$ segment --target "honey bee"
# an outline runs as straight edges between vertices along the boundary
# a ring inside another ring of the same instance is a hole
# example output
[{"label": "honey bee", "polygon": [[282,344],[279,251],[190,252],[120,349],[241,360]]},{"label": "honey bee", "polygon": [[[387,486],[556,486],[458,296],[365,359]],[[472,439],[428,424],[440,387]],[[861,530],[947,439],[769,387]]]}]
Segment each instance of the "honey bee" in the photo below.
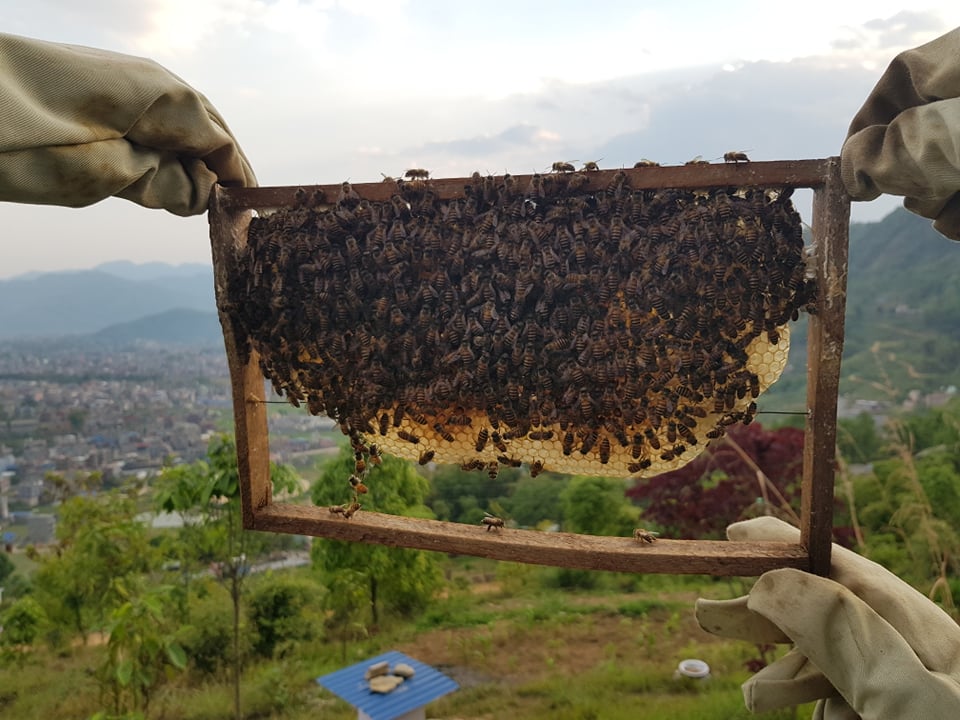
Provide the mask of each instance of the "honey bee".
[{"label": "honey bee", "polygon": [[454,442],[455,438],[442,424],[438,422],[433,425],[433,429],[447,442]]},{"label": "honey bee", "polygon": [[485,427],[480,429],[477,435],[475,445],[475,452],[482,452],[489,438],[489,430]]},{"label": "honey bee", "polygon": [[547,430],[543,430],[541,431],[533,431],[529,432],[527,437],[531,440],[539,441],[546,440],[550,440],[554,435],[553,431]]},{"label": "honey bee", "polygon": [[571,431],[567,431],[564,436],[562,447],[562,451],[564,455],[569,456],[572,452],[575,440],[575,434]]},{"label": "honey bee", "polygon": [[369,451],[369,460],[372,464],[377,465],[382,465],[382,459],[380,447],[376,444],[370,444],[368,451]]},{"label": "honey bee", "polygon": [[514,467],[519,467],[522,465],[522,461],[518,459],[509,457],[505,455],[499,455],[497,459],[499,463],[505,466]]},{"label": "honey bee", "polygon": [[426,450],[421,452],[418,459],[418,463],[421,465],[425,465],[432,461],[435,455],[435,450]]},{"label": "honey bee", "polygon": [[502,453],[507,453],[507,448],[503,437],[498,431],[493,431],[491,435],[491,439],[495,447]]},{"label": "honey bee", "polygon": [[416,435],[409,432],[405,430],[398,430],[397,435],[399,438],[412,444],[417,444],[420,442],[420,438]]},{"label": "honey bee", "polygon": [[348,506],[344,508],[343,514],[344,518],[349,519],[359,510],[361,509],[362,505],[358,501],[354,501]]},{"label": "honey bee", "polygon": [[366,463],[364,459],[363,454],[360,450],[355,453],[355,471],[356,475],[362,475],[366,470]]},{"label": "honey bee", "polygon": [[411,180],[425,180],[429,178],[430,173],[428,170],[420,168],[411,168],[406,171],[404,175],[407,178]]},{"label": "honey bee", "polygon": [[542,460],[535,460],[530,466],[530,477],[533,478],[537,477],[544,469],[544,464]]},{"label": "honey bee", "polygon": [[505,521],[501,518],[486,512],[485,511],[484,517],[481,521],[481,525],[485,526],[488,532],[494,529],[502,529],[505,525]]},{"label": "honey bee", "polygon": [[361,478],[356,475],[352,475],[349,477],[349,481],[355,492],[361,494],[365,494],[368,492],[368,488],[364,484],[361,479]]},{"label": "honey bee", "polygon": [[576,169],[574,165],[568,162],[559,161],[553,163],[551,167],[552,172],[559,173],[573,173]]},{"label": "honey bee", "polygon": [[640,542],[650,544],[654,543],[659,535],[659,532],[649,531],[643,528],[638,528],[633,531],[633,538]]},{"label": "honey bee", "polygon": [[586,161],[581,170],[583,172],[599,171],[600,169],[597,161]]},{"label": "honey bee", "polygon": [[634,164],[633,168],[652,167],[659,167],[660,163],[644,158]]},{"label": "honey bee", "polygon": [[644,458],[636,462],[628,464],[628,468],[627,468],[630,473],[636,473],[648,468],[652,465],[652,461],[648,458]]},{"label": "honey bee", "polygon": [[598,449],[599,460],[601,464],[607,464],[610,459],[611,446],[608,438],[605,435],[600,441]]},{"label": "honey bee", "polygon": [[328,511],[332,514],[338,514],[343,515],[346,511],[346,506],[342,505],[332,505],[328,507]]},{"label": "honey bee", "polygon": [[649,427],[644,430],[644,433],[649,443],[655,450],[659,450],[661,446],[659,439],[655,432]]},{"label": "honey bee", "polygon": [[741,151],[729,151],[724,154],[723,158],[725,163],[732,163],[737,164],[740,162],[749,162],[749,159],[745,152]]},{"label": "honey bee", "polygon": [[692,159],[684,163],[686,165],[705,165],[709,164],[709,161],[703,160],[702,157],[698,155]]},{"label": "honey bee", "polygon": [[352,185],[346,181],[341,184],[341,191],[338,199],[338,203],[353,204],[358,204],[361,198],[353,189]]},{"label": "honey bee", "polygon": [[466,472],[482,469],[485,465],[484,461],[477,459],[475,459],[460,465],[460,469]]},{"label": "honey bee", "polygon": [[499,464],[496,460],[488,462],[486,466],[489,479],[492,481],[496,479],[499,473]]}]

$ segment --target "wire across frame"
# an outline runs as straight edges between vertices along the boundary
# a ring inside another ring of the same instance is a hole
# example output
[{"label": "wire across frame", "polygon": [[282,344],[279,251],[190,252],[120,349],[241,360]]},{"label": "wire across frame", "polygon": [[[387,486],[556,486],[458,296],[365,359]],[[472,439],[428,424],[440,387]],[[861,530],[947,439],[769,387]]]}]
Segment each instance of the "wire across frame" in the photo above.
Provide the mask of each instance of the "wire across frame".
[{"label": "wire across frame", "polygon": [[[632,538],[605,537],[511,529],[488,532],[482,527],[363,511],[348,519],[330,513],[327,508],[273,501],[269,473],[269,442],[263,377],[256,352],[240,344],[228,309],[227,284],[238,254],[244,246],[253,210],[294,207],[298,192],[319,190],[335,198],[340,185],[309,187],[215,188],[209,216],[217,301],[231,376],[243,519],[245,528],[485,557],[496,559],[561,567],[630,572],[753,576],[778,567],[792,567],[826,575],[830,565],[835,464],[836,410],[844,332],[849,219],[849,201],[839,176],[839,157],[826,159],[640,168],[589,172],[587,190],[599,190],[609,183],[615,172],[626,172],[634,189],[703,189],[737,187],[789,187],[813,189],[812,239],[816,286],[815,313],[809,314],[807,408],[802,479],[800,544],[660,539],[653,543],[641,543]],[[430,188],[444,199],[462,197],[467,179],[430,179]],[[396,189],[389,182],[353,185],[358,195],[371,201],[388,200]],[[530,179],[517,176],[519,184]]]}]

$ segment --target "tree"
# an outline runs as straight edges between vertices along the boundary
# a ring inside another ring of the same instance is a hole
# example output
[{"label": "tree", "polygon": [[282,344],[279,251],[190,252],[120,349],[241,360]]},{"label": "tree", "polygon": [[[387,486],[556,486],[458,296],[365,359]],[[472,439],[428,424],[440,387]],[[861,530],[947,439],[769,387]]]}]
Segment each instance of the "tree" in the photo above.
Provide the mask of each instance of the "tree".
[{"label": "tree", "polygon": [[112,695],[113,710],[116,715],[139,711],[146,715],[153,692],[163,680],[168,668],[183,670],[186,666],[186,655],[174,638],[174,625],[165,611],[165,606],[169,596],[169,587],[154,587],[146,592],[129,592],[121,582],[116,591],[125,599],[112,613],[108,627],[109,637],[106,656],[96,672],[102,687]]},{"label": "tree", "polygon": [[494,503],[504,504],[513,487],[522,476],[522,471],[514,468],[502,468],[495,479],[491,481],[485,471],[462,471],[458,465],[444,464],[436,467],[431,474],[430,481],[431,488],[427,501],[440,519],[471,524],[478,523],[483,516],[483,509],[489,507]]},{"label": "tree", "polygon": [[86,641],[91,625],[102,626],[108,614],[122,600],[116,593],[116,580],[148,571],[152,554],[145,525],[136,520],[136,505],[131,498],[114,492],[88,497],[72,497],[59,507],[56,552],[39,555],[40,566],[34,577],[35,595],[54,624],[69,626]]},{"label": "tree", "polygon": [[543,522],[559,523],[562,518],[561,493],[570,481],[568,476],[551,473],[544,473],[536,477],[525,476],[520,479],[510,497],[503,503],[511,520],[523,527],[534,527]]},{"label": "tree", "polygon": [[866,463],[881,458],[884,454],[883,448],[884,442],[883,438],[877,429],[873,416],[864,412],[853,418],[841,418],[838,422],[837,444],[840,455],[849,462],[856,463]]},{"label": "tree", "polygon": [[[425,606],[439,586],[441,575],[434,556],[424,551],[321,539],[312,545],[313,564],[320,570],[327,585],[343,576],[346,570],[352,570],[355,578],[364,585],[365,599],[361,606],[369,609],[371,623],[375,627],[379,624],[381,607],[403,614],[409,614]],[[362,496],[363,509],[398,515],[432,518],[432,512],[423,504],[429,490],[428,482],[408,462],[385,455],[381,465],[369,468],[365,484],[370,492]],[[311,488],[311,498],[316,505],[340,505],[350,497],[351,489],[348,479],[355,469],[354,451],[345,446],[337,459],[327,464],[324,471]],[[331,591],[327,597],[335,601],[335,593]]]},{"label": "tree", "polygon": [[756,423],[732,426],[724,438],[713,443],[699,456],[683,467],[652,478],[637,481],[626,494],[641,506],[644,517],[648,518],[670,537],[685,538],[722,538],[729,523],[760,514],[777,514],[797,524],[803,461],[803,430],[786,427],[768,431]]},{"label": "tree", "polygon": [[[197,511],[203,518],[203,524],[214,531],[215,540],[211,548],[216,548],[212,562],[215,576],[228,590],[232,604],[233,634],[232,672],[234,689],[234,707],[237,720],[241,717],[240,697],[241,653],[241,610],[244,582],[249,572],[249,559],[252,555],[253,534],[243,530],[240,503],[239,476],[236,445],[232,437],[220,434],[214,437],[208,448],[207,459],[179,469],[173,468],[164,471],[157,505],[166,511],[187,514]],[[271,479],[275,492],[292,491],[296,485],[296,476],[289,467],[270,464]]]},{"label": "tree", "polygon": [[34,643],[47,622],[46,614],[40,604],[33,598],[28,595],[19,599],[0,615],[0,626],[2,630],[0,634],[0,645],[3,649],[3,657],[12,658],[17,662],[22,664],[27,656],[26,650]]},{"label": "tree", "polygon": [[290,642],[309,640],[314,635],[315,624],[308,610],[323,593],[313,581],[297,578],[281,578],[269,578],[253,591],[249,603],[249,616],[256,630],[255,651],[263,657],[273,657],[282,653]]},{"label": "tree", "polygon": [[622,480],[607,478],[578,476],[573,478],[559,497],[563,511],[563,526],[566,531],[594,535],[630,535],[636,527],[639,516],[638,510],[630,504],[625,495],[625,487]]},{"label": "tree", "polygon": [[14,572],[16,568],[13,562],[10,558],[8,554],[4,552],[0,552],[0,586],[2,586],[3,582]]}]

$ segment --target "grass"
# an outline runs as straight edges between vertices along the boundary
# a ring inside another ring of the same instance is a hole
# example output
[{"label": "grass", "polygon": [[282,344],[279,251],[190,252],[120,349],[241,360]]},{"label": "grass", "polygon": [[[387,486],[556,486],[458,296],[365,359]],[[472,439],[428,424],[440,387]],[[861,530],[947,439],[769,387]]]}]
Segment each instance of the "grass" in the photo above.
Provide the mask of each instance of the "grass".
[{"label": "grass", "polygon": [[[513,583],[516,567],[500,572],[495,563],[454,561],[447,575],[452,579],[446,596],[414,621],[383,621],[380,632],[349,645],[345,663],[338,643],[319,639],[300,643],[284,658],[250,664],[243,673],[242,704],[245,719],[296,720],[320,717],[331,720],[355,719],[356,710],[316,685],[316,677],[395,648],[445,672],[457,681],[461,689],[429,705],[428,715],[433,718],[554,720],[694,718],[701,720],[741,718],[781,719],[797,717],[792,713],[747,715],[739,686],[749,676],[743,664],[757,654],[752,645],[722,641],[699,630],[692,616],[693,600],[699,595],[729,596],[731,588],[706,578],[641,577],[635,584],[641,590],[622,593],[620,576],[605,573],[594,592],[551,589],[540,582],[549,569],[527,570],[523,583]],[[0,671],[0,717],[39,720],[52,717],[85,720],[104,706],[92,671],[102,659],[103,647],[73,647],[58,654],[39,647],[22,668],[10,664]],[[174,676],[155,694],[147,720],[230,720],[233,711],[232,691],[228,675],[204,680],[189,672]],[[673,677],[679,660],[695,656],[710,663],[714,676],[707,682],[685,682]],[[473,579],[466,585],[452,581],[460,575]]]}]

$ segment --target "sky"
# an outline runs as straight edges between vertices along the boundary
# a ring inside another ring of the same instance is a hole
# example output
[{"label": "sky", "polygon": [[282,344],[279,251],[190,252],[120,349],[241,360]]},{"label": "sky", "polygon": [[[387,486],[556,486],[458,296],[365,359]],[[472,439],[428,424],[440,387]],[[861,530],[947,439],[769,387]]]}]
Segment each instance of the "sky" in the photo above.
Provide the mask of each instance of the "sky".
[{"label": "sky", "polygon": [[[420,166],[440,177],[543,171],[555,161],[597,161],[601,168],[631,166],[642,157],[676,165],[697,156],[716,161],[728,150],[745,150],[753,160],[820,158],[839,154],[850,121],[894,55],[960,26],[960,4],[808,0],[800,5],[735,0],[649,1],[488,0],[467,3],[448,0],[101,0],[0,0],[0,26],[4,32],[152,58],[205,95],[224,117],[264,186],[373,181]],[[0,243],[0,280],[33,271],[85,269],[107,261],[210,263],[206,216],[184,218],[112,198],[82,209],[0,203],[5,242]],[[900,204],[896,197],[853,204],[853,221],[878,221]],[[797,192],[798,209],[804,214],[804,198]]]}]

